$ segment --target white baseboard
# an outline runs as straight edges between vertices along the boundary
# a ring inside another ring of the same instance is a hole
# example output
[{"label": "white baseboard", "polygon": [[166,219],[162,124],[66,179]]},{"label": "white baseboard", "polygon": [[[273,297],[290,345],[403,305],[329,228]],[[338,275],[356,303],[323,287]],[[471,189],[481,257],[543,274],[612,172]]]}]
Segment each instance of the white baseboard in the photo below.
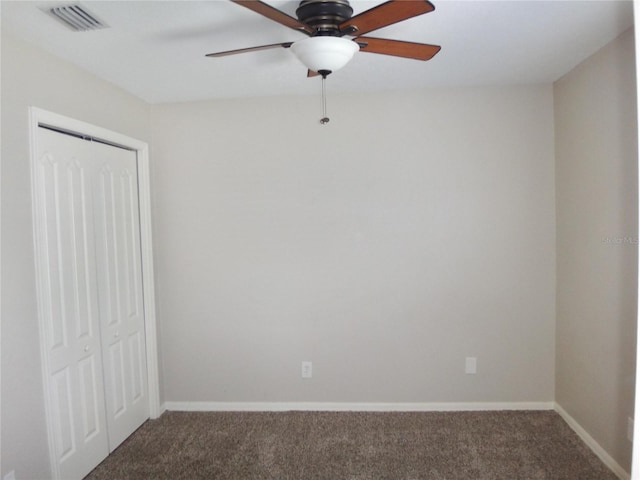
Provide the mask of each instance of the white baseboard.
[{"label": "white baseboard", "polygon": [[482,402],[478,403],[468,402],[438,403],[361,403],[339,402],[178,402],[169,401],[163,404],[162,409],[172,411],[263,411],[267,412],[280,411],[358,411],[381,412],[406,412],[417,411],[421,412],[440,411],[487,411],[510,410],[554,410],[555,402]]},{"label": "white baseboard", "polygon": [[562,408],[559,404],[555,403],[554,407],[557,412],[574,431],[600,459],[605,465],[609,468],[622,480],[630,480],[630,474],[623,469],[598,443],[577,421]]}]

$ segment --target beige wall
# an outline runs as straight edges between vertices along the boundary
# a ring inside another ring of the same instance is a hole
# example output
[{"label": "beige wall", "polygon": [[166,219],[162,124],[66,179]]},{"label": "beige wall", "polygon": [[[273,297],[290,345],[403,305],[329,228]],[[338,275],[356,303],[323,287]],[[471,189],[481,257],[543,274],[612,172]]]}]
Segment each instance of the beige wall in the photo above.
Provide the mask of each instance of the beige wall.
[{"label": "beige wall", "polygon": [[[554,398],[555,229],[552,88],[548,86],[442,89],[400,93],[329,95],[330,124],[319,126],[320,99],[290,97],[177,104],[153,107],[155,186],[159,193],[155,218],[159,307],[167,401],[283,402],[551,402]],[[464,375],[464,356],[478,357],[478,375]],[[313,360],[314,378],[305,381],[300,378],[300,361]]]},{"label": "beige wall", "polygon": [[633,32],[628,31],[554,84],[556,156],[557,235],[557,307],[556,400],[624,469],[631,470],[631,443],[626,439],[627,417],[633,417],[636,314],[638,233],[637,136],[634,41]]},{"label": "beige wall", "polygon": [[28,133],[28,106],[35,106],[104,127],[144,141],[150,141],[149,106],[118,89],[13,38],[3,32],[1,49],[2,85],[1,149],[2,167],[1,183],[2,203],[2,256],[2,328],[1,337],[2,393],[1,400],[2,436],[1,440],[2,476],[8,471],[15,469],[17,479],[50,478],[45,424],[35,288],[31,203],[30,163]]},{"label": "beige wall", "polygon": [[[614,241],[637,236],[635,140],[632,37],[629,32],[553,86],[446,89],[329,97],[331,124],[319,126],[319,98],[295,97],[220,101],[150,107],[111,86],[9,36],[2,35],[2,399],[2,472],[15,469],[17,478],[45,478],[49,476],[37,328],[31,216],[27,107],[34,105],[151,142],[155,222],[159,318],[162,333],[164,396],[167,401],[520,402],[557,401],[627,469],[630,447],[626,440],[626,417],[632,415],[635,311],[636,246]],[[464,356],[478,356],[478,375],[463,375]],[[300,360],[314,361],[314,379],[300,380]],[[554,105],[557,166],[554,172]],[[556,271],[558,288],[556,328]]]}]

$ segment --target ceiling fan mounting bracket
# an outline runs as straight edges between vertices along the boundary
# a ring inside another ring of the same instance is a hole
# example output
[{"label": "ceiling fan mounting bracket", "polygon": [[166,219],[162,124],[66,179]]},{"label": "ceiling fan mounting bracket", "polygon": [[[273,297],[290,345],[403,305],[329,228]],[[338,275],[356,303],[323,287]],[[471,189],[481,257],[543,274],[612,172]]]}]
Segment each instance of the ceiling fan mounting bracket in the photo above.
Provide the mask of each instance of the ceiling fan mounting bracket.
[{"label": "ceiling fan mounting bracket", "polygon": [[317,36],[341,36],[345,34],[338,28],[342,23],[350,19],[353,13],[353,9],[350,5],[348,0],[302,0],[297,8],[296,13],[299,21],[314,28]]}]

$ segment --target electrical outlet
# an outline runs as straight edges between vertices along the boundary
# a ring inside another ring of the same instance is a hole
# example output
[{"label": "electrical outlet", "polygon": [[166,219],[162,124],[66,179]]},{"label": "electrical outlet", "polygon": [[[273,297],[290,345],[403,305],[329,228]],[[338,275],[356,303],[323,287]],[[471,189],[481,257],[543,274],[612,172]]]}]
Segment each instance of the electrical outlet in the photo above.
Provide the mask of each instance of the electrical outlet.
[{"label": "electrical outlet", "polygon": [[627,426],[627,437],[630,442],[633,442],[634,428],[634,419],[630,417],[628,417]]},{"label": "electrical outlet", "polygon": [[301,370],[302,378],[312,378],[312,362],[310,361],[302,361],[302,365]]},{"label": "electrical outlet", "polygon": [[466,357],[465,360],[465,373],[468,374],[476,374],[477,370],[477,358],[475,357]]},{"label": "electrical outlet", "polygon": [[3,480],[16,480],[15,473],[15,471],[13,470],[9,472],[3,477]]}]

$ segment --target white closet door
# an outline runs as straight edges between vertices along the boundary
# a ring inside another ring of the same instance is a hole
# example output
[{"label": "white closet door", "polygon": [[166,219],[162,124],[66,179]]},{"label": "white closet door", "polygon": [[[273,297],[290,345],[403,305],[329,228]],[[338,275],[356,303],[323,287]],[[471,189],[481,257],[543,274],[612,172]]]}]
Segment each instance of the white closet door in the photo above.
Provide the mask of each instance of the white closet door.
[{"label": "white closet door", "polygon": [[112,451],[149,417],[149,410],[142,288],[141,257],[136,153],[131,151],[115,148],[102,144],[95,144],[97,166],[94,202],[98,281],[107,413],[110,452]]},{"label": "white closet door", "polygon": [[91,143],[40,128],[38,158],[37,187],[40,193],[39,227],[46,240],[46,246],[39,260],[44,284],[45,341],[47,353],[49,406],[54,423],[55,449],[61,478],[67,479],[81,478],[109,454],[103,382],[97,275],[92,217],[92,169],[85,159],[91,158]]},{"label": "white closet door", "polygon": [[82,478],[149,417],[143,308],[136,159],[134,152],[39,128],[36,180],[37,200],[36,229],[43,245],[38,259],[42,282],[47,385],[50,414],[54,424],[55,454],[61,479]]}]

